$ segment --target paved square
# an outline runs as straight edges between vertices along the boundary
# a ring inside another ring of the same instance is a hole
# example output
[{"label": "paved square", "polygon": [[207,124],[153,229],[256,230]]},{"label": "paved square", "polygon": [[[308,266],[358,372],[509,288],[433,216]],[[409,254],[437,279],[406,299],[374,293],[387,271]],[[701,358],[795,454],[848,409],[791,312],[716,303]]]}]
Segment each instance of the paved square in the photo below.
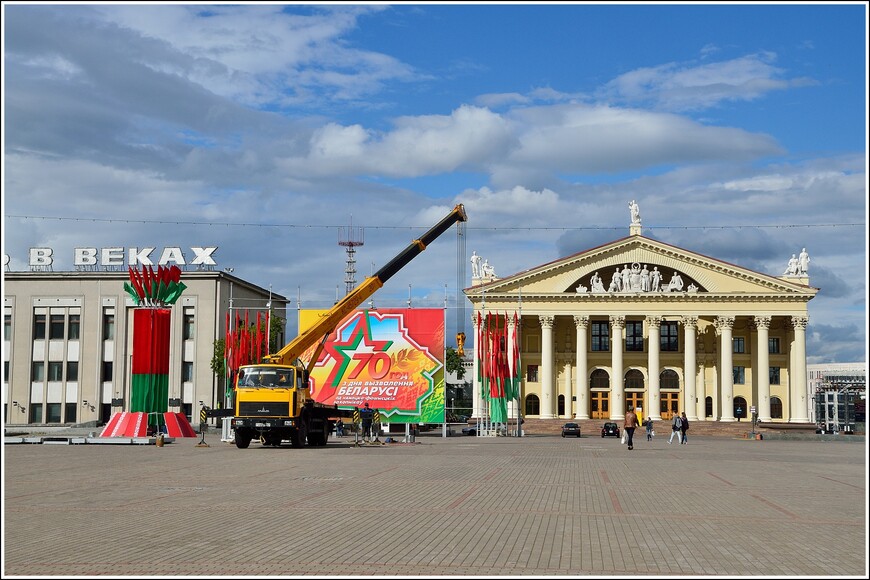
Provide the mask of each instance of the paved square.
[{"label": "paved square", "polygon": [[4,445],[4,576],[175,576],[293,575],[342,576],[640,575],[867,576],[867,454],[864,442],[759,441],[693,436],[689,445],[667,444],[666,437],[647,442],[640,432],[632,452],[615,439],[557,437],[493,438],[420,436],[417,444],[353,447],[351,438],[331,439],[326,448],[251,447],[245,451],[207,435],[208,447],[196,447],[196,439],[178,439],[164,447],[133,445]]}]

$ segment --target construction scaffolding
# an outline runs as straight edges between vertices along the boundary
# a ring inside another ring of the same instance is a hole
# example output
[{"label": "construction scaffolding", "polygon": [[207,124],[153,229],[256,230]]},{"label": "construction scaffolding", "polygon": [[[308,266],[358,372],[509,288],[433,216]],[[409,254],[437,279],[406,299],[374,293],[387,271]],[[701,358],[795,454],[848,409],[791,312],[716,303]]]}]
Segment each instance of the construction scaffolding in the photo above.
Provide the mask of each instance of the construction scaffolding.
[{"label": "construction scaffolding", "polygon": [[866,419],[866,375],[830,375],[824,377],[824,381],[816,390],[814,395],[815,413],[818,429],[823,433],[853,433],[856,429],[856,424],[860,424],[863,429]]}]

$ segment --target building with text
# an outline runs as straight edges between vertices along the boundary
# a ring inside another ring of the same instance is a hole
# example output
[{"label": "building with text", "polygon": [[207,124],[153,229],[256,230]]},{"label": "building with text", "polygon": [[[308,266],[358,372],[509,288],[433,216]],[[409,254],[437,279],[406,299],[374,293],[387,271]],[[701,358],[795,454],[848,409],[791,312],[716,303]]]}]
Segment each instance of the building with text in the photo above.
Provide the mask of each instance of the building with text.
[{"label": "building with text", "polygon": [[[6,425],[48,425],[101,424],[107,422],[113,413],[129,409],[133,336],[133,312],[135,305],[123,287],[128,278],[128,271],[57,271],[4,272],[3,412]],[[169,350],[169,411],[185,412],[190,421],[200,405],[219,407],[224,401],[224,377],[216,376],[210,364],[215,354],[215,341],[225,338],[227,312],[255,320],[257,312],[264,313],[271,307],[273,320],[285,320],[287,299],[222,271],[194,270],[182,272],[181,280],[187,287],[171,309],[171,342]]]}]

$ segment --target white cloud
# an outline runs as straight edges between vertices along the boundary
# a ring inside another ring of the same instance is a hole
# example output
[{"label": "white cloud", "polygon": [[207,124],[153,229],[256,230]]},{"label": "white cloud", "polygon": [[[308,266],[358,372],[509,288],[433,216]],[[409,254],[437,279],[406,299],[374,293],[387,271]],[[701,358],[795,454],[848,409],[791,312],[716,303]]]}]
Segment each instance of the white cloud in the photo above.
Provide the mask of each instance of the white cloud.
[{"label": "white cloud", "polygon": [[808,79],[784,79],[785,71],[772,65],[777,56],[769,52],[762,52],[735,59],[696,66],[674,63],[637,69],[619,76],[605,85],[599,93],[599,98],[625,103],[649,104],[658,109],[674,111],[687,111],[707,108],[728,100],[754,100],[770,92],[811,83]]}]

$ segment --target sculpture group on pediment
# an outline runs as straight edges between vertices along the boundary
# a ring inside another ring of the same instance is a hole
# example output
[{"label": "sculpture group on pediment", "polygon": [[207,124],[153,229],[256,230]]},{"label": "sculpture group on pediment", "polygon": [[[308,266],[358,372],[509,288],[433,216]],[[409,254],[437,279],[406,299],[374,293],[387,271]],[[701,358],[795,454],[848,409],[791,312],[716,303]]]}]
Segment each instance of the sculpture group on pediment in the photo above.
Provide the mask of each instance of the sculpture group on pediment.
[{"label": "sculpture group on pediment", "polygon": [[494,267],[489,264],[488,259],[484,259],[474,251],[473,252],[470,260],[472,267],[472,279],[483,278],[496,278]]},{"label": "sculpture group on pediment", "polygon": [[804,277],[808,276],[808,268],[810,260],[806,248],[803,248],[799,255],[793,253],[788,262],[787,267],[783,274],[787,276]]},{"label": "sculpture group on pediment", "polygon": [[[664,286],[662,285],[663,275],[656,265],[650,270],[647,265],[635,262],[630,265],[617,266],[612,276],[609,284],[606,288],[598,271],[594,272],[589,280],[589,288],[583,284],[579,284],[576,288],[576,293],[583,293],[590,292],[594,294],[613,293],[655,293],[682,292],[684,285],[682,278],[678,272],[673,271],[670,281]],[[700,289],[692,282],[686,291],[695,293]]]}]

